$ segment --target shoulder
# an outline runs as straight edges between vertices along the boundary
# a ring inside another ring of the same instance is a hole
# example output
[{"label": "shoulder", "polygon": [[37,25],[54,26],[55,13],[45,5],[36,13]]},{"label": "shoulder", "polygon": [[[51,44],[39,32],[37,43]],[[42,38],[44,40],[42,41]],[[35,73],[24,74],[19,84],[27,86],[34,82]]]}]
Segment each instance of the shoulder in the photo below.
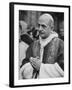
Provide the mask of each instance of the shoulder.
[{"label": "shoulder", "polygon": [[28,48],[29,46],[29,45],[22,41],[19,43],[20,48],[21,47],[23,47]]},{"label": "shoulder", "polygon": [[56,37],[55,38],[54,37],[48,45],[47,43],[47,46],[53,48],[57,48],[62,47],[60,48],[64,47],[64,43],[63,40],[59,39],[61,38]]},{"label": "shoulder", "polygon": [[59,38],[60,37],[57,37],[53,38],[51,42],[57,44],[64,44],[64,41]]},{"label": "shoulder", "polygon": [[33,41],[28,34],[24,34],[22,35],[21,36],[21,40],[27,44],[30,45]]}]

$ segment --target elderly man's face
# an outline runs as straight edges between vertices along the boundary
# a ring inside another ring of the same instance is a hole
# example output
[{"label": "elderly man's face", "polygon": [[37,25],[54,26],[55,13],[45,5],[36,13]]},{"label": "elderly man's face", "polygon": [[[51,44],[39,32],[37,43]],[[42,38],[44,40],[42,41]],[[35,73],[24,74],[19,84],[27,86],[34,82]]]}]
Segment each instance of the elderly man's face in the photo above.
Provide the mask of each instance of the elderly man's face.
[{"label": "elderly man's face", "polygon": [[40,17],[38,23],[38,28],[40,36],[44,39],[48,37],[50,33],[50,31],[49,20],[43,17]]}]

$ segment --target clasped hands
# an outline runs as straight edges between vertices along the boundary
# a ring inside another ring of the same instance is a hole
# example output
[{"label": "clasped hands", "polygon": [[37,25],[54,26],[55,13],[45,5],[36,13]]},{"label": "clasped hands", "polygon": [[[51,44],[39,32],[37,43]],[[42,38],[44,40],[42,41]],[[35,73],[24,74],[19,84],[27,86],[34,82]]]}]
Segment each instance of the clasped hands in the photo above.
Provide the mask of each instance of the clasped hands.
[{"label": "clasped hands", "polygon": [[38,71],[40,69],[41,63],[41,59],[40,61],[39,57],[33,58],[35,57],[31,57],[30,60],[30,62],[33,68],[34,68]]}]

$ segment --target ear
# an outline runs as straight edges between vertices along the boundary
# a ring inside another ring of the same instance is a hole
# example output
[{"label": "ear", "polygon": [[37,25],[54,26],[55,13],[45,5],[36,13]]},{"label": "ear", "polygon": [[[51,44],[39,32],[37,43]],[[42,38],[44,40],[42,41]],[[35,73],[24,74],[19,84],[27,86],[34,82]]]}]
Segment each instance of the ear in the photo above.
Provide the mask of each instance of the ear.
[{"label": "ear", "polygon": [[50,26],[51,30],[54,30],[54,22],[52,21],[50,21]]},{"label": "ear", "polygon": [[51,30],[54,30],[54,25],[51,25]]}]

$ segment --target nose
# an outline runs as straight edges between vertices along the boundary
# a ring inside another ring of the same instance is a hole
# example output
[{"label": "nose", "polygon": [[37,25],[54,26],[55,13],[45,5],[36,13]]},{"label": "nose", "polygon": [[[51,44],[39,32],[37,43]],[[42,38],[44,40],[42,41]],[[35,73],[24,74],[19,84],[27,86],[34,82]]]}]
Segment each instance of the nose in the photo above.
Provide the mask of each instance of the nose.
[{"label": "nose", "polygon": [[39,31],[42,31],[42,26],[40,24],[39,29]]}]

